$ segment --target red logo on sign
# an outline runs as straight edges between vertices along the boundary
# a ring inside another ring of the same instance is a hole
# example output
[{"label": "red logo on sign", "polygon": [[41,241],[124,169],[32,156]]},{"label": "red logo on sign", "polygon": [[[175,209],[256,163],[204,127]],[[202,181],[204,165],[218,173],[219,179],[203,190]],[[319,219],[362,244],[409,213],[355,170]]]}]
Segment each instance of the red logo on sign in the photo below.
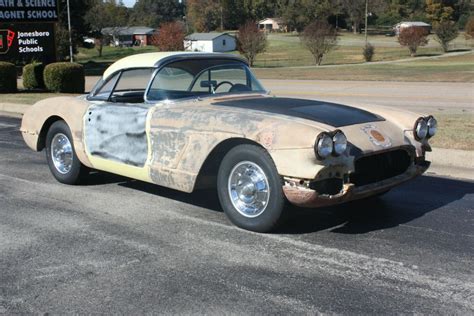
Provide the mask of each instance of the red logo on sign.
[{"label": "red logo on sign", "polygon": [[9,50],[13,43],[16,34],[14,31],[7,29],[3,29],[5,30],[0,30],[0,54],[4,54],[8,53]]},{"label": "red logo on sign", "polygon": [[8,30],[7,33],[8,33],[7,37],[7,41],[8,47],[11,47],[13,43],[13,40],[15,36],[15,32],[14,32],[10,30]]}]

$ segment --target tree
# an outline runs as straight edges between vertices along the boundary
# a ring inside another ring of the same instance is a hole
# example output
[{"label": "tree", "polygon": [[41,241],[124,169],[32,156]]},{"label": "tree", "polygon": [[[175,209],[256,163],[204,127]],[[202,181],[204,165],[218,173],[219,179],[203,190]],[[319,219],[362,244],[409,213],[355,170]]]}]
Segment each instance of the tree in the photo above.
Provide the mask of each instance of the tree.
[{"label": "tree", "polygon": [[465,32],[465,35],[466,39],[474,39],[474,16],[471,16],[468,20],[464,28]]},{"label": "tree", "polygon": [[342,3],[345,10],[348,15],[350,20],[352,24],[352,28],[355,35],[360,29],[360,25],[364,19],[365,11],[365,1],[367,0],[343,0]]},{"label": "tree", "polygon": [[[83,37],[89,35],[89,29],[84,17],[89,9],[94,5],[94,0],[69,0],[71,20],[72,36],[74,46],[79,43],[83,43],[82,42]],[[58,3],[59,13],[58,17],[59,19],[58,28],[68,30],[67,2],[66,0],[59,0]],[[68,43],[67,45],[69,45],[69,39],[67,39]],[[69,52],[66,54],[69,55]]]},{"label": "tree", "polygon": [[325,54],[327,54],[330,50],[334,48],[337,43],[337,33],[335,29],[325,21],[317,20],[316,21],[308,25],[300,35],[300,40],[305,47],[310,51],[314,58],[316,65],[320,65]]},{"label": "tree", "polygon": [[186,15],[188,23],[191,25],[192,29],[198,32],[207,32],[215,30],[220,26],[221,16],[221,6],[217,0],[187,0],[187,13]]},{"label": "tree", "polygon": [[420,27],[408,27],[400,30],[398,38],[398,42],[403,46],[405,46],[409,49],[411,57],[415,57],[417,50],[419,46],[424,46],[428,44],[428,38],[427,40],[428,33],[426,30]]},{"label": "tree", "polygon": [[239,28],[237,37],[238,41],[238,49],[241,54],[243,54],[251,66],[253,66],[255,59],[258,54],[263,53],[266,49],[267,44],[267,40],[266,36],[264,32],[259,31],[258,27],[255,21],[248,21],[243,25]]},{"label": "tree", "polygon": [[100,0],[96,0],[95,4],[92,7],[86,14],[85,19],[96,39],[96,47],[100,56],[102,56],[103,45],[105,41],[105,37],[102,31],[104,28],[109,27],[117,29],[120,27],[126,26],[128,21],[128,13],[126,8],[120,3],[118,3],[114,0],[107,0],[105,3]]},{"label": "tree", "polygon": [[222,16],[224,29],[237,29],[241,24],[245,23],[247,14],[244,9],[243,0],[220,0],[220,4],[222,8]]},{"label": "tree", "polygon": [[310,0],[296,0],[294,1],[289,1],[288,4],[284,5],[282,9],[282,17],[286,24],[290,30],[302,31],[306,26],[316,19],[327,20],[329,16],[337,12],[339,8],[332,0],[322,0],[318,1]]},{"label": "tree", "polygon": [[174,21],[183,17],[184,13],[184,5],[176,0],[138,0],[134,6],[130,18],[130,24],[135,25],[143,25],[154,28],[158,27],[161,23]]},{"label": "tree", "polygon": [[441,0],[426,0],[426,15],[427,17],[433,24],[451,20],[454,11],[453,7],[446,4],[445,1]]},{"label": "tree", "polygon": [[182,23],[178,22],[170,22],[161,24],[160,28],[158,33],[153,36],[151,40],[152,44],[158,47],[162,51],[180,51],[184,50],[184,45],[185,31]]},{"label": "tree", "polygon": [[[55,39],[56,53],[56,57],[58,61],[63,61],[67,60],[70,56],[70,50],[69,33],[68,29],[63,27],[59,22],[55,27]],[[73,45],[73,53],[75,54],[77,53],[77,49],[75,45]]]},{"label": "tree", "polygon": [[436,23],[434,27],[434,31],[435,35],[436,35],[435,40],[439,42],[444,52],[447,52],[449,48],[449,43],[457,37],[459,33],[458,27],[457,26],[454,22],[450,21],[441,21],[443,22]]}]

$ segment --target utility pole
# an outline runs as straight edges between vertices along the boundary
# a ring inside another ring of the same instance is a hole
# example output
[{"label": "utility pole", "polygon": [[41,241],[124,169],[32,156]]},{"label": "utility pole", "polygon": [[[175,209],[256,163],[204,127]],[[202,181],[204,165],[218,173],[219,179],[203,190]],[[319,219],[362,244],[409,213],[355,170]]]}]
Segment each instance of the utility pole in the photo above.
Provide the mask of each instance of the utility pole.
[{"label": "utility pole", "polygon": [[367,47],[368,41],[368,35],[367,31],[368,23],[368,0],[366,0],[365,5],[365,43]]},{"label": "utility pole", "polygon": [[70,8],[70,4],[69,0],[67,0],[67,6],[68,22],[69,40],[70,59],[71,64],[73,61],[74,63],[73,54],[72,37],[71,23]]}]

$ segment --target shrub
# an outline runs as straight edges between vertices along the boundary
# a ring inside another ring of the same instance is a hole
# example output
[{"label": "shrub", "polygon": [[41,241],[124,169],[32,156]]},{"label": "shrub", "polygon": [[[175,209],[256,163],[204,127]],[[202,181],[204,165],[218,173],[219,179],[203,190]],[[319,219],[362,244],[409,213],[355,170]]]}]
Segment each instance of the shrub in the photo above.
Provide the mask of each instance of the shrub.
[{"label": "shrub", "polygon": [[82,65],[74,63],[64,62],[59,62],[57,63],[53,63],[46,66],[44,72],[44,82],[47,89],[55,92],[74,93],[83,93],[85,88],[85,78],[84,69]]},{"label": "shrub", "polygon": [[428,44],[427,35],[428,37],[428,31],[423,28],[419,27],[409,27],[401,29],[398,37],[398,41],[400,45],[408,47],[409,50],[412,57],[416,56],[416,53],[419,46],[424,46]]},{"label": "shrub", "polygon": [[33,63],[25,65],[23,68],[23,84],[24,88],[29,89],[39,89],[44,88],[44,80],[43,76],[44,66],[42,63],[37,63],[33,62]]},{"label": "shrub", "polygon": [[372,44],[368,43],[367,43],[363,49],[363,55],[366,62],[371,62],[373,59],[374,54],[375,56],[375,48]]},{"label": "shrub", "polygon": [[314,58],[316,65],[320,65],[325,54],[326,54],[337,45],[337,31],[330,25],[325,21],[317,20],[305,27],[304,31],[300,35],[300,40],[305,47],[310,51]]},{"label": "shrub", "polygon": [[434,32],[436,36],[435,38],[440,44],[444,52],[447,52],[449,48],[449,43],[457,37],[459,33],[458,27],[457,26],[454,22],[450,21],[441,21],[443,22],[436,23],[434,27]]},{"label": "shrub", "polygon": [[15,65],[11,63],[5,62],[1,62],[0,60],[0,93],[6,93],[15,92],[17,89],[17,73]]}]

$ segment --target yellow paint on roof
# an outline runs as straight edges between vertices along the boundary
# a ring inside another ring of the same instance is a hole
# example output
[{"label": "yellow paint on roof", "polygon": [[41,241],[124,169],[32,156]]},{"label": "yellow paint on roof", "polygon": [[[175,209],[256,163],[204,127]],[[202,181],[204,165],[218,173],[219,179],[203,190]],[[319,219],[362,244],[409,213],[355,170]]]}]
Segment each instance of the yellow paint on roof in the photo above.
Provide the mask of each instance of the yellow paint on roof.
[{"label": "yellow paint on roof", "polygon": [[143,68],[154,67],[157,62],[167,57],[177,55],[198,55],[200,54],[205,55],[209,55],[209,53],[195,52],[184,52],[166,52],[146,53],[133,55],[125,57],[117,61],[107,68],[103,74],[103,78],[105,79],[112,74],[122,69],[127,68]]}]

